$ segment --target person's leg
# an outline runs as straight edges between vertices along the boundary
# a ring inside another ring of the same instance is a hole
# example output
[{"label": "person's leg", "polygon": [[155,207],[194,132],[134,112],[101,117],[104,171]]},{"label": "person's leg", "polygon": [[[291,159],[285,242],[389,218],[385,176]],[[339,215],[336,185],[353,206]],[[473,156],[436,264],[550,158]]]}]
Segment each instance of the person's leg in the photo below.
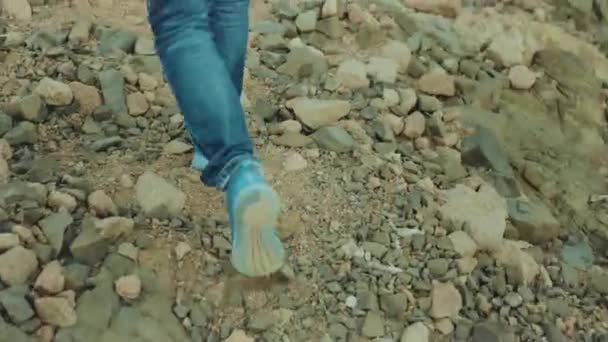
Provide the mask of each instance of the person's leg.
[{"label": "person's leg", "polygon": [[[243,83],[243,78],[248,39],[249,19],[248,13],[249,5],[249,0],[214,0],[210,10],[210,25],[217,48],[226,66],[233,84],[240,97],[242,93]],[[201,149],[195,145],[192,163],[192,167],[199,170],[203,170],[208,163]]]},{"label": "person's leg", "polygon": [[[272,273],[282,267],[284,251],[275,229],[280,207],[278,195],[264,180],[259,162],[253,157],[253,145],[248,133],[238,91],[234,86],[231,76],[213,38],[209,17],[212,0],[148,0],[148,13],[158,52],[168,81],[183,113],[194,142],[202,151],[209,163],[204,167],[201,178],[205,184],[225,190],[233,240],[232,263],[238,271],[247,275],[256,276]],[[231,18],[238,19],[238,16],[226,16],[227,21]]]}]

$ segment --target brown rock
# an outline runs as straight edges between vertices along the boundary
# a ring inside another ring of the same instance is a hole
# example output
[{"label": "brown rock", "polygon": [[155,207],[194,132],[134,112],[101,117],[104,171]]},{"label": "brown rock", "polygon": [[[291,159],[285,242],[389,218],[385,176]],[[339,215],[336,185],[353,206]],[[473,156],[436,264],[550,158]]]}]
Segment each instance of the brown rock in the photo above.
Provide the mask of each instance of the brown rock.
[{"label": "brown rock", "polygon": [[49,325],[45,325],[41,327],[40,327],[36,333],[37,341],[40,342],[53,342],[53,341],[55,334],[55,328]]},{"label": "brown rock", "polygon": [[460,292],[450,283],[445,283],[435,282],[432,287],[431,296],[432,305],[431,310],[431,316],[436,319],[456,317],[462,308],[463,304],[462,298]]},{"label": "brown rock", "polygon": [[130,115],[134,116],[138,116],[146,113],[149,108],[149,104],[144,94],[138,92],[136,93],[132,93],[127,96],[127,104]]},{"label": "brown rock", "polygon": [[50,325],[58,327],[69,327],[74,326],[77,322],[77,316],[73,304],[69,299],[60,297],[44,297],[38,298],[33,302],[37,313],[41,321]]},{"label": "brown rock", "polygon": [[117,207],[113,201],[103,190],[98,190],[91,193],[88,197],[87,201],[90,209],[94,211],[97,217],[104,217],[112,215],[117,215],[118,211]]},{"label": "brown rock", "polygon": [[118,295],[122,298],[126,300],[135,300],[140,296],[141,292],[142,286],[140,278],[136,275],[127,275],[129,276],[124,276],[115,281],[115,285],[116,291]]},{"label": "brown rock", "polygon": [[433,95],[448,96],[454,96],[456,91],[455,84],[455,80],[453,76],[441,71],[432,71],[425,74],[417,81],[417,88],[423,92]]},{"label": "brown rock", "polygon": [[0,154],[0,185],[7,184],[10,178],[10,171],[8,163]]},{"label": "brown rock", "polygon": [[17,246],[0,255],[0,278],[6,285],[13,286],[24,284],[33,274],[38,269],[38,261],[35,253],[32,251],[21,246]]},{"label": "brown rock", "polygon": [[96,87],[83,84],[79,82],[72,82],[68,84],[72,90],[75,99],[78,103],[80,107],[81,114],[89,115],[93,113],[98,107],[102,105],[102,99],[100,94]]},{"label": "brown rock", "polygon": [[57,261],[53,261],[46,265],[36,280],[34,287],[38,291],[50,295],[60,293],[64,288],[65,284],[65,280],[64,271],[62,265]]}]

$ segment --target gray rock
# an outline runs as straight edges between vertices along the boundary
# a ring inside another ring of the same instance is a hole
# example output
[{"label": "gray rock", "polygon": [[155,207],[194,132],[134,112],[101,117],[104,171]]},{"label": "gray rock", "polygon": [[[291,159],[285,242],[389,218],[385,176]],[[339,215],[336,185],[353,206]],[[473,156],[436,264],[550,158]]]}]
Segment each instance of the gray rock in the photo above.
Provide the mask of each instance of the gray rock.
[{"label": "gray rock", "polygon": [[590,273],[589,285],[592,290],[601,294],[606,295],[608,294],[608,272],[607,272],[600,268],[596,268],[598,269],[593,269]]},{"label": "gray rock", "polygon": [[185,194],[179,189],[161,177],[149,171],[140,176],[136,184],[136,197],[139,205],[142,209],[145,215],[152,217],[159,217],[178,216],[184,207],[186,198]]},{"label": "gray rock", "polygon": [[326,35],[330,38],[334,39],[338,39],[342,37],[347,33],[340,18],[336,16],[321,20],[317,22],[316,29],[320,32]]},{"label": "gray rock", "polygon": [[317,10],[310,10],[308,11],[302,12],[296,17],[295,23],[300,32],[310,32],[315,30],[317,21],[317,16],[318,14]]},{"label": "gray rock", "polygon": [[90,217],[86,217],[83,221],[81,231],[71,244],[70,247],[70,251],[76,261],[80,262],[89,266],[93,266],[102,260],[108,252],[109,246],[109,241],[101,235],[99,231],[95,229],[95,225],[94,218]]},{"label": "gray rock", "polygon": [[380,304],[382,309],[385,313],[388,318],[403,318],[407,309],[408,305],[408,299],[406,293],[400,293],[396,294],[384,295],[380,297]]},{"label": "gray rock", "polygon": [[1,337],[2,337],[4,341],[19,342],[32,342],[35,340],[30,337],[24,332],[18,328],[2,321],[2,319],[0,316],[0,330],[2,333]]},{"label": "gray rock", "polygon": [[587,270],[592,266],[594,262],[594,258],[593,251],[589,245],[589,244],[583,241],[578,241],[580,242],[572,243],[566,242],[563,246],[560,252],[560,256],[563,262],[569,266],[581,270]]},{"label": "gray rock", "polygon": [[47,51],[52,48],[59,47],[66,41],[68,34],[67,32],[61,32],[57,33],[44,31],[37,31],[27,38],[25,42],[27,47],[30,49],[35,50]]},{"label": "gray rock", "polygon": [[24,97],[18,100],[16,104],[19,115],[22,119],[36,123],[45,121],[48,115],[48,110],[43,100],[40,96],[36,94],[32,94]]},{"label": "gray rock", "polygon": [[35,144],[38,140],[38,134],[36,126],[32,123],[27,121],[22,121],[5,134],[3,138],[7,141],[10,145],[15,146],[27,144]]},{"label": "gray rock", "polygon": [[16,324],[21,324],[34,316],[34,311],[25,297],[27,293],[27,288],[10,288],[0,292],[0,307],[3,307],[6,311],[11,321]]},{"label": "gray rock", "polygon": [[105,151],[111,147],[116,147],[120,146],[123,142],[123,139],[117,136],[113,136],[115,137],[111,137],[103,138],[99,139],[90,144],[90,149],[93,151],[98,152]]},{"label": "gray rock", "polygon": [[[509,160],[500,143],[492,131],[485,127],[478,125],[475,129],[475,133],[465,138],[462,143],[462,160],[465,164],[476,167],[485,167],[493,170],[495,174],[508,180],[514,179],[514,175]],[[511,181],[512,187],[503,191],[499,188],[501,195],[508,197],[517,197],[520,193],[515,181]]]},{"label": "gray rock", "polygon": [[137,73],[144,73],[155,77],[160,80],[163,76],[162,73],[162,69],[160,59],[157,55],[149,56],[141,55],[133,56],[129,58],[128,62],[132,69]]},{"label": "gray rock", "polygon": [[558,327],[553,324],[545,324],[543,327],[544,332],[548,342],[568,342],[569,340],[561,331]]},{"label": "gray rock", "polygon": [[136,42],[134,48],[134,50],[135,54],[144,55],[155,55],[156,51],[154,41],[155,40],[143,37],[139,37]]},{"label": "gray rock", "polygon": [[561,228],[560,224],[545,205],[539,202],[530,202],[524,199],[517,198],[507,200],[509,219],[518,231],[520,239],[536,244],[543,243],[557,238],[560,232]]},{"label": "gray rock", "polygon": [[287,56],[286,62],[277,69],[278,72],[289,75],[295,78],[303,78],[311,76],[319,77],[325,74],[328,69],[328,63],[323,53],[309,46],[292,49]]},{"label": "gray rock", "polygon": [[500,323],[489,321],[476,324],[473,328],[472,338],[471,341],[474,342],[515,342],[516,340],[515,334],[510,329],[510,328]]},{"label": "gray rock", "polygon": [[116,30],[107,30],[103,31],[99,40],[99,50],[102,55],[107,56],[111,55],[119,51],[127,53],[133,52],[134,47],[137,40],[137,35],[129,31],[121,29]]},{"label": "gray rock", "polygon": [[430,260],[427,264],[427,268],[428,268],[431,275],[435,278],[440,278],[444,276],[448,271],[450,262],[450,260],[443,258],[439,258],[441,259],[436,259]]},{"label": "gray rock", "polygon": [[352,151],[355,145],[355,141],[347,131],[339,127],[326,126],[328,127],[323,127],[318,130],[312,135],[312,139],[322,148],[331,151],[340,153]]},{"label": "gray rock", "polygon": [[38,192],[36,188],[27,183],[23,182],[11,182],[11,183],[0,185],[0,206],[10,205],[17,202],[25,200],[29,200],[37,202],[39,204],[46,204],[46,193],[42,193]]},{"label": "gray rock", "polygon": [[67,227],[73,223],[73,219],[71,215],[65,210],[60,210],[56,213],[54,213],[40,221],[39,225],[42,230],[47,238],[50,244],[53,249],[53,255],[56,256],[60,253],[64,242],[64,235]]},{"label": "gray rock", "polygon": [[280,146],[295,147],[304,147],[312,144],[315,142],[312,138],[299,133],[291,132],[287,132],[279,136],[271,136],[271,142],[276,145]]},{"label": "gray rock", "polygon": [[99,73],[99,81],[105,103],[111,110],[115,114],[127,114],[128,110],[126,102],[125,88],[125,82],[122,74],[120,71],[113,69],[108,69]]},{"label": "gray rock", "polygon": [[79,290],[85,287],[88,276],[89,275],[90,267],[83,264],[77,263],[73,263],[68,265],[64,267],[65,287],[66,289]]},{"label": "gray rock", "polygon": [[259,311],[252,314],[249,319],[248,324],[248,328],[254,331],[258,332],[262,332],[266,330],[276,324],[277,318],[272,312],[268,311]]},{"label": "gray rock", "polygon": [[13,127],[13,121],[12,117],[2,112],[0,112],[0,137],[1,137],[6,133],[10,131]]},{"label": "gray rock", "polygon": [[361,334],[366,337],[371,338],[381,337],[385,334],[384,321],[380,313],[373,311],[369,311],[364,320],[361,330]]},{"label": "gray rock", "polygon": [[440,100],[433,96],[421,94],[419,94],[418,97],[418,105],[420,110],[424,112],[429,112],[431,113],[441,109],[442,108],[442,104]]}]

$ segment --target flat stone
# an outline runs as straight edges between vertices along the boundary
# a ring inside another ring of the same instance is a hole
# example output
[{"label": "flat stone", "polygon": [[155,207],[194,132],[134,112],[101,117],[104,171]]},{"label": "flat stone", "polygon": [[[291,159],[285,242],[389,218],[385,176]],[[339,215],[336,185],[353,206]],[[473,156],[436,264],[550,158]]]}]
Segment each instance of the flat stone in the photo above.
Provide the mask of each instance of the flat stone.
[{"label": "flat stone", "polygon": [[147,216],[154,217],[159,217],[176,216],[180,214],[185,204],[186,196],[182,191],[159,176],[149,171],[147,171],[139,177],[136,186],[136,197],[139,205]]},{"label": "flat stone", "polygon": [[383,57],[371,57],[367,66],[367,73],[374,79],[379,82],[390,84],[394,84],[397,80],[397,76],[399,67],[399,64],[392,59],[387,58]]},{"label": "flat stone", "polygon": [[362,326],[361,331],[362,335],[369,338],[374,338],[383,336],[385,334],[384,321],[382,317],[378,312],[370,311],[366,316]]},{"label": "flat stone", "polygon": [[36,125],[30,122],[26,121],[20,122],[6,133],[3,138],[12,146],[16,146],[30,144],[34,144],[38,142],[38,134],[37,130]]},{"label": "flat stone", "polygon": [[330,151],[341,153],[352,151],[354,149],[355,143],[353,139],[349,133],[345,130],[339,127],[327,126],[316,131],[312,136],[312,138],[320,147]]},{"label": "flat stone", "polygon": [[0,292],[0,306],[4,308],[8,314],[11,321],[16,324],[20,324],[28,320],[33,317],[35,313],[28,302],[25,297],[26,293],[15,289],[16,288],[10,288]]},{"label": "flat stone", "polygon": [[120,71],[113,69],[108,69],[99,73],[99,80],[105,104],[114,114],[124,114],[128,113],[125,91],[125,83],[123,75]]},{"label": "flat stone", "polygon": [[463,301],[460,292],[450,283],[445,283],[435,282],[432,287],[431,294],[431,316],[436,319],[445,318],[452,318],[457,316],[463,306]]},{"label": "flat stone", "polygon": [[570,266],[580,270],[588,270],[593,264],[595,259],[594,256],[593,251],[589,245],[589,244],[583,241],[580,241],[576,243],[572,243],[566,242],[563,246],[560,252],[560,256],[563,262]]},{"label": "flat stone", "polygon": [[452,243],[454,250],[462,257],[470,256],[474,256],[478,248],[476,243],[466,232],[462,231],[458,231],[451,233],[448,237]]},{"label": "flat stone", "polygon": [[496,250],[501,247],[504,233],[506,228],[507,208],[506,202],[490,185],[484,184],[476,191],[464,185],[456,185],[456,187],[445,192],[447,202],[439,208],[444,218],[459,224],[468,223],[468,232],[481,249],[490,250]]},{"label": "flat stone", "polygon": [[367,77],[367,72],[365,64],[355,59],[349,59],[340,63],[336,72],[336,78],[340,83],[344,87],[350,89],[368,88],[370,83],[369,79]]},{"label": "flat stone", "polygon": [[73,223],[73,219],[71,215],[65,210],[59,210],[59,211],[48,216],[40,221],[39,225],[49,242],[53,250],[55,256],[59,254],[62,248],[64,241],[64,235],[67,228]]},{"label": "flat stone", "polygon": [[297,98],[287,101],[286,106],[294,111],[297,118],[307,126],[313,129],[317,129],[323,126],[336,122],[345,116],[348,115],[351,109],[351,105],[348,101],[340,100],[324,100],[305,98]]},{"label": "flat stone", "polygon": [[488,322],[477,323],[473,328],[471,342],[515,342],[516,338],[512,330],[501,323],[486,321]]},{"label": "flat stone", "polygon": [[454,96],[456,92],[455,83],[454,77],[444,72],[436,71],[432,71],[425,74],[417,81],[417,86],[419,90],[428,94],[442,96]]},{"label": "flat stone", "polygon": [[401,337],[400,342],[429,342],[431,334],[429,328],[425,324],[421,322],[417,322],[407,327],[404,331]]}]

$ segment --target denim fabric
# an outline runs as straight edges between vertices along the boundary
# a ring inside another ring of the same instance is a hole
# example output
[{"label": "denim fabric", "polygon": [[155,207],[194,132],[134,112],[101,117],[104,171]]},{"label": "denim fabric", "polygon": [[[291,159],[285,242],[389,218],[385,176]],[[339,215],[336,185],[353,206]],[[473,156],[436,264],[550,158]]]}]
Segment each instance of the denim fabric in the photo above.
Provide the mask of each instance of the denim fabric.
[{"label": "denim fabric", "polygon": [[254,159],[253,144],[247,130],[244,113],[240,101],[248,35],[248,16],[249,0],[147,0],[148,17],[155,39],[155,43],[163,68],[167,80],[185,117],[186,125],[195,143],[209,162],[201,173],[201,180],[208,185],[224,189],[232,172],[242,160]]}]

